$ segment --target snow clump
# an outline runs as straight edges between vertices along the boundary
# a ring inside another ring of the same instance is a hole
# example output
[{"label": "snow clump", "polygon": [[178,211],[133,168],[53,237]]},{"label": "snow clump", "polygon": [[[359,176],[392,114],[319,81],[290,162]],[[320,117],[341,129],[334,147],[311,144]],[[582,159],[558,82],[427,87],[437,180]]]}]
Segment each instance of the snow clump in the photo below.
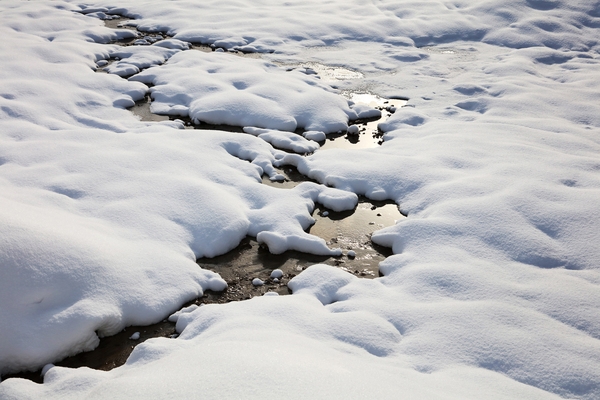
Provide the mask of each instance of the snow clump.
[{"label": "snow clump", "polygon": [[276,269],[271,272],[270,277],[273,279],[280,279],[282,276],[283,278],[283,271],[280,269]]},{"label": "snow clump", "polygon": [[261,60],[245,58],[229,54],[206,53],[198,51],[185,51],[170,57],[169,63],[159,68],[148,69],[129,79],[155,85],[150,89],[153,100],[151,111],[158,114],[188,116],[196,122],[265,128],[291,132],[298,128],[322,131],[326,133],[346,129],[349,117],[354,114],[344,98],[332,92],[331,88],[304,74],[294,71],[287,72],[282,68]]}]

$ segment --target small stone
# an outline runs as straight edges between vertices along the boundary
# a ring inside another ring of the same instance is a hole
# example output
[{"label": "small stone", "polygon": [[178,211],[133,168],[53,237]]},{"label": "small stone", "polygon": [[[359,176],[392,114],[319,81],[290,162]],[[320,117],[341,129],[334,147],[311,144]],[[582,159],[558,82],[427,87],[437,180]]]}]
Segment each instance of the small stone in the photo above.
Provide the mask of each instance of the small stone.
[{"label": "small stone", "polygon": [[329,213],[328,211],[324,211],[322,214],[323,217],[326,217],[330,214]]},{"label": "small stone", "polygon": [[257,278],[255,278],[252,280],[252,284],[255,286],[262,286],[264,283],[261,279]]},{"label": "small stone", "polygon": [[129,338],[131,340],[139,340],[140,336],[140,332],[136,332],[132,334]]},{"label": "small stone", "polygon": [[354,259],[356,256],[356,254],[354,250],[349,250],[347,253],[348,258]]},{"label": "small stone", "polygon": [[280,269],[276,269],[271,272],[270,277],[274,279],[280,279],[283,275],[283,271]]}]

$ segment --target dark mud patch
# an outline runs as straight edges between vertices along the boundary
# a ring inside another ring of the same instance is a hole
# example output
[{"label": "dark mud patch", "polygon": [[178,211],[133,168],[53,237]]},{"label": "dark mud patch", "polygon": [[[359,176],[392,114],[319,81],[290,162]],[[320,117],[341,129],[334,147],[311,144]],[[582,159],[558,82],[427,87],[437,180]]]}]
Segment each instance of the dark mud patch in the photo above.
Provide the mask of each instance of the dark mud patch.
[{"label": "dark mud patch", "polygon": [[[141,343],[148,339],[158,337],[170,337],[176,335],[175,324],[165,320],[155,324],[141,327],[137,326],[128,327],[117,334],[109,337],[102,338],[99,345],[95,350],[78,354],[67,358],[59,362],[53,364],[57,366],[72,368],[86,367],[106,371],[113,369],[124,364],[136,345]],[[2,380],[10,378],[21,378],[30,380],[39,383],[43,383],[41,369],[37,371],[21,373],[3,376]],[[129,338],[138,331],[140,336],[138,340],[133,340]]]},{"label": "dark mud patch", "polygon": [[[218,273],[226,280],[229,286],[224,292],[210,294],[212,302],[223,302],[244,300],[273,290],[281,295],[288,294],[287,282],[299,273],[312,265],[320,263],[335,266],[359,277],[372,278],[379,276],[379,263],[392,254],[391,249],[376,245],[371,240],[371,234],[376,230],[395,224],[398,219],[404,218],[400,213],[397,206],[392,202],[373,202],[362,197],[354,210],[336,212],[318,204],[312,214],[316,221],[307,231],[324,239],[330,248],[342,248],[343,255],[338,257],[328,256],[320,256],[293,251],[287,251],[281,254],[271,254],[266,246],[260,244],[253,238],[248,237],[235,249],[224,255],[212,258],[201,258],[196,261],[201,267]],[[271,274],[274,269],[282,269],[283,277],[277,281],[270,278]],[[256,277],[265,283],[261,286],[253,286],[252,281]]]},{"label": "dark mud patch", "polygon": [[309,182],[320,183],[307,177],[299,172],[296,167],[287,165],[280,168],[276,168],[277,172],[278,172],[285,177],[285,180],[279,181],[271,181],[267,175],[263,175],[262,179],[262,183],[273,187],[285,189],[290,189],[296,186],[302,182]]}]

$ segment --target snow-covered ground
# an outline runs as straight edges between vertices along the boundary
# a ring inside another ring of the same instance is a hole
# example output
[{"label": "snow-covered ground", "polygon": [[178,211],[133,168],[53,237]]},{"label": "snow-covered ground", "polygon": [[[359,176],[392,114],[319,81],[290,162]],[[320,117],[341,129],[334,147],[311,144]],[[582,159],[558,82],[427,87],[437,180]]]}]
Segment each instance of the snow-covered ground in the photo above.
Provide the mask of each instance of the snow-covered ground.
[{"label": "snow-covered ground", "polygon": [[[197,267],[195,258],[222,254],[235,247],[244,236],[253,235],[277,254],[289,248],[319,254],[340,254],[322,239],[304,232],[314,221],[310,215],[317,201],[335,210],[353,209],[359,196],[394,200],[409,217],[372,235],[375,243],[392,247],[395,254],[381,263],[382,278],[364,281],[331,266],[311,266],[289,283],[293,296],[267,296],[243,302],[191,308],[177,315],[178,339],[152,339],[138,345],[125,365],[108,372],[48,366],[42,386],[19,378],[0,382],[0,398],[284,398],[600,398],[600,11],[600,2],[586,0],[377,1],[287,1],[100,0],[85,2],[3,0],[0,4],[0,346],[0,374],[35,368],[98,345],[98,335],[112,335],[128,325],[158,322],[207,289],[220,290],[227,284],[217,275]],[[289,134],[297,128],[325,132],[344,130],[364,109],[345,102],[341,91],[405,97],[411,100],[380,127],[385,133],[383,146],[370,149],[319,149],[318,144]],[[153,110],[207,122],[244,126],[250,134],[184,129],[181,121],[140,122],[126,109],[150,90],[144,83],[152,84]],[[145,32],[166,31],[175,38],[135,49],[107,43],[132,36],[132,30],[106,28],[100,18],[116,13],[136,18],[129,22]],[[282,179],[274,167],[289,163],[322,185],[307,182],[291,190],[261,185],[261,175]],[[189,41],[227,50],[207,53],[187,49]],[[233,55],[232,49],[261,52],[261,60]],[[93,71],[111,57],[120,59],[107,67],[108,74]],[[334,66],[344,67],[347,74],[322,76]],[[302,153],[315,152],[308,156],[276,150],[270,143]]]}]

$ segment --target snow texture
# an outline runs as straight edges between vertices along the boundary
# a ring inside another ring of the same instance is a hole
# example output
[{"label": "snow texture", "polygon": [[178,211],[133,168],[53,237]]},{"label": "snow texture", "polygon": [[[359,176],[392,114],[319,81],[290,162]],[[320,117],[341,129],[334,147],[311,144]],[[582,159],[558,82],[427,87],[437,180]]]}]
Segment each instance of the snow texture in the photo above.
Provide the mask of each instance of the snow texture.
[{"label": "snow texture", "polygon": [[163,68],[147,69],[131,79],[154,85],[151,89],[153,101],[151,108],[152,112],[170,115],[188,116],[197,123],[202,122],[219,125],[248,126],[286,131],[293,131],[298,128],[331,132],[346,129],[349,116],[354,116],[346,101],[316,79],[296,71],[288,71],[265,61],[247,58],[225,53],[208,53],[197,51],[187,51],[174,55]]},{"label": "snow texture", "polygon": [[298,153],[311,153],[320,148],[320,145],[314,141],[305,139],[304,137],[292,132],[278,131],[280,130],[265,129],[250,127],[244,127],[243,129],[246,133],[251,134],[273,145],[274,147],[285,150],[289,150]]},{"label": "snow texture", "polygon": [[[207,289],[221,290],[226,283],[215,274],[198,268],[195,257],[219,255],[235,247],[244,236],[253,235],[276,253],[291,249],[326,255],[342,253],[307,233],[316,201],[336,211],[353,209],[360,196],[396,202],[408,217],[372,235],[373,242],[392,248],[394,254],[380,264],[381,278],[363,280],[329,265],[312,265],[288,283],[293,296],[261,296],[248,301],[188,309],[175,315],[179,337],[150,339],[137,346],[124,366],[107,371],[46,366],[43,385],[17,378],[0,382],[0,399],[154,398],[331,398],[516,399],[600,399],[600,79],[600,7],[597,1],[571,0],[386,1],[262,1],[112,0],[26,2],[7,0],[0,3],[0,216],[0,334],[0,373],[33,369],[98,345],[98,335],[111,335],[132,324],[148,324],[162,319]],[[145,96],[148,87],[152,83],[153,111],[213,123],[281,130],[345,131],[357,113],[339,93],[368,91],[384,97],[410,97],[409,102],[378,127],[385,132],[383,146],[370,149],[319,149],[309,156],[285,153],[252,135],[182,129],[179,122],[142,123],[124,109]],[[150,67],[126,80],[114,74],[96,74],[97,63],[124,49],[110,42],[135,33],[104,28],[101,20],[117,13],[137,18],[131,22],[144,32],[167,32],[177,40],[208,44],[221,49],[261,52],[262,60],[222,52],[205,53],[169,45],[162,50],[181,50],[168,58],[158,50],[123,58]],[[276,167],[289,164],[322,185],[306,182],[291,190],[260,185],[262,175],[277,178]],[[337,92],[319,79],[326,69]]]}]

